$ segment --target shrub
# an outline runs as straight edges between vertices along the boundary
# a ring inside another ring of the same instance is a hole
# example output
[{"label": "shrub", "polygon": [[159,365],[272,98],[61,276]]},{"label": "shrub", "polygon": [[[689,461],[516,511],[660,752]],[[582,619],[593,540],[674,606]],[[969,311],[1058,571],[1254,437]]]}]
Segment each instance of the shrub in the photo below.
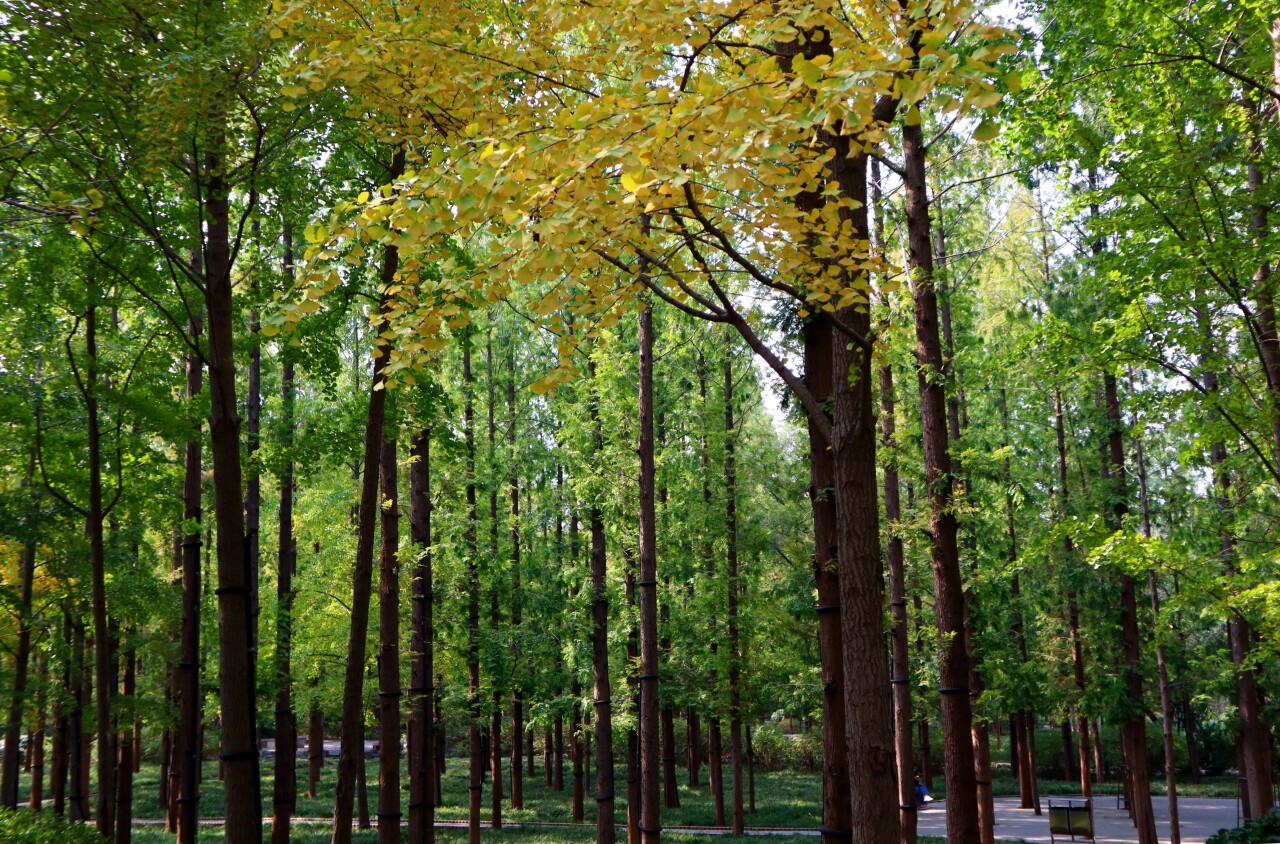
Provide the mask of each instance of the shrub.
[{"label": "shrub", "polygon": [[1223,829],[1216,833],[1207,840],[1206,844],[1269,844],[1273,842],[1280,842],[1280,812],[1273,810],[1262,817],[1248,821],[1241,827],[1234,829]]},{"label": "shrub", "polygon": [[14,810],[0,809],[0,844],[107,844],[94,828],[78,824],[69,824],[50,812],[38,813],[27,810]]},{"label": "shrub", "polygon": [[822,755],[820,731],[786,735],[777,724],[770,722],[755,727],[752,734],[753,748],[756,764],[760,769],[773,771],[786,770],[814,771],[820,767]]}]

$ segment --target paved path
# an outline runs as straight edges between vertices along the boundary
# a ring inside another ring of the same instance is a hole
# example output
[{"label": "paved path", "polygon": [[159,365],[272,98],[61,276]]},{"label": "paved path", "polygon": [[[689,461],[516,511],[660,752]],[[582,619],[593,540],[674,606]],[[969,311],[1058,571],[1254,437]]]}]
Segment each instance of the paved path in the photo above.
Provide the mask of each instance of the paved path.
[{"label": "paved path", "polygon": [[[1220,829],[1236,826],[1236,802],[1232,799],[1182,798],[1178,801],[1182,844],[1200,844]],[[996,817],[995,835],[998,840],[1016,840],[1048,844],[1051,840],[1048,828],[1048,797],[1042,797],[1043,814],[1037,817],[1032,809],[1021,809],[1017,797],[1000,797],[995,799]],[[1095,830],[1098,844],[1135,844],[1137,836],[1129,817],[1123,809],[1117,809],[1115,796],[1102,796],[1094,799]],[[920,813],[919,834],[945,836],[945,803],[937,802]],[[1167,798],[1157,796],[1152,798],[1160,841],[1167,842],[1169,834]],[[1071,841],[1070,836],[1055,836],[1057,841]]]}]

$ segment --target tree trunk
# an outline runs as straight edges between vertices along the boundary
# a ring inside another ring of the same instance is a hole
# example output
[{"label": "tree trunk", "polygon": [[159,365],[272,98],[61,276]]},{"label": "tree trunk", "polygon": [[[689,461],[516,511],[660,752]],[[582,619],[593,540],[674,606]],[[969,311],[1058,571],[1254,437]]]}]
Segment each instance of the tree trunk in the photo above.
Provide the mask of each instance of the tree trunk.
[{"label": "tree trunk", "polygon": [[[393,244],[384,248],[380,275],[379,330],[375,331],[374,356],[364,437],[356,551],[352,577],[351,623],[344,679],[340,745],[335,792],[333,844],[350,844],[352,833],[352,814],[358,776],[364,769],[364,738],[363,697],[374,549],[375,520],[378,512],[379,472],[386,399],[384,368],[390,351],[379,337],[390,302],[390,289],[398,266],[398,250]],[[397,150],[389,174],[394,181],[404,170],[404,152]],[[359,788],[362,800],[365,789]]]},{"label": "tree trunk", "polygon": [[[13,670],[12,688],[4,738],[3,771],[0,787],[0,805],[10,809],[17,809],[20,745],[19,738],[26,706],[26,691],[31,649],[32,603],[36,550],[35,538],[30,536],[25,539],[19,563],[19,601],[17,618],[18,634]],[[29,487],[33,477],[34,451],[22,486]]]},{"label": "tree trunk", "polygon": [[43,679],[38,688],[34,720],[33,737],[30,745],[32,758],[31,773],[31,788],[29,800],[29,808],[38,813],[43,807],[45,763],[46,711],[48,679],[46,674],[47,664],[44,658],[39,657],[36,666],[36,676]]},{"label": "tree trunk", "polygon": [[914,788],[915,767],[912,749],[912,713],[908,618],[905,583],[905,559],[901,525],[900,483],[897,464],[898,455],[896,439],[895,396],[892,370],[889,365],[882,365],[879,372],[881,409],[880,418],[883,471],[883,496],[889,537],[887,550],[890,609],[892,621],[891,640],[891,682],[893,690],[897,792],[901,844],[914,844],[917,838],[918,805]]},{"label": "tree trunk", "polygon": [[552,761],[554,769],[551,787],[556,791],[561,793],[564,789],[564,722],[563,715],[557,711],[554,721],[553,732],[553,756]]},{"label": "tree trunk", "polygon": [[468,713],[469,725],[468,740],[469,762],[468,836],[469,844],[480,844],[480,817],[482,797],[484,763],[481,738],[479,690],[479,604],[477,476],[474,418],[473,376],[471,362],[472,335],[469,330],[463,337],[464,421],[466,449],[466,487],[467,519],[465,552],[467,557],[468,589]]},{"label": "tree trunk", "polygon": [[408,765],[410,784],[409,811],[409,841],[413,844],[435,844],[436,781],[435,746],[437,739],[433,716],[435,689],[432,683],[434,672],[434,596],[431,521],[433,505],[431,494],[431,428],[425,427],[412,440],[412,459],[410,471],[411,535],[417,552],[413,583],[410,709],[410,736]]},{"label": "tree trunk", "polygon": [[77,616],[69,619],[71,654],[69,670],[70,678],[71,707],[66,751],[68,762],[68,820],[74,823],[86,821],[89,813],[85,804],[83,743],[83,718],[87,694],[84,665],[85,641],[83,620]]},{"label": "tree trunk", "polygon": [[[640,768],[641,784],[640,827],[642,844],[660,844],[661,809],[659,783],[661,761],[660,752],[657,575],[654,440],[653,427],[654,402],[653,371],[654,338],[651,305],[644,303],[639,313],[639,393],[638,397],[639,429],[638,443],[639,461],[639,545],[640,709]],[[646,217],[641,226],[647,235],[648,222]]]},{"label": "tree trunk", "polygon": [[701,744],[702,740],[699,713],[692,706],[688,708],[686,719],[687,747],[687,767],[690,788],[699,788],[699,774],[702,763]]},{"label": "tree trunk", "polygon": [[380,488],[381,534],[379,596],[379,645],[378,662],[379,684],[379,739],[378,844],[399,844],[401,835],[400,739],[401,735],[400,702],[401,695],[399,633],[399,517],[397,460],[398,444],[395,427],[383,425],[380,466]]},{"label": "tree trunk", "polygon": [[[62,697],[57,697],[52,709],[54,732],[51,753],[50,790],[54,814],[61,818],[65,812],[67,778],[69,767],[68,748],[70,721]],[[73,693],[71,678],[71,659],[69,654],[63,666],[62,686],[69,694]],[[69,618],[64,613],[63,640],[69,643],[73,641]]]},{"label": "tree trunk", "polygon": [[[503,779],[502,752],[502,695],[497,676],[492,681],[493,686],[489,735],[489,759],[492,778],[491,801],[491,824],[493,829],[500,829],[502,824]],[[491,483],[489,493],[490,560],[494,573],[490,586],[490,624],[495,639],[501,635],[500,588],[497,572],[499,546],[498,537],[498,488],[496,483]],[[497,467],[494,374],[492,355],[492,328],[486,334],[486,355],[489,471],[496,475]],[[520,737],[513,732],[512,741],[518,745]]]},{"label": "tree trunk", "polygon": [[[1127,695],[1133,709],[1121,727],[1122,742],[1128,761],[1126,778],[1131,792],[1131,808],[1140,844],[1156,844],[1157,840],[1150,792],[1146,745],[1145,718],[1140,707],[1143,693],[1141,671],[1141,637],[1138,629],[1136,587],[1135,579],[1130,574],[1121,574],[1121,623],[1123,634],[1125,677]],[[1123,426],[1118,395],[1117,380],[1113,374],[1104,373],[1104,390],[1109,431],[1108,443],[1113,482],[1115,486],[1113,528],[1120,531],[1128,511],[1125,484],[1125,464],[1123,450]]]},{"label": "tree trunk", "polygon": [[261,786],[257,745],[251,634],[251,598],[247,573],[239,417],[236,396],[232,262],[230,247],[230,209],[221,156],[210,152],[206,160],[205,237],[205,294],[208,326],[208,373],[210,389],[210,438],[214,478],[217,557],[221,747],[220,758],[224,765],[225,837],[240,844],[259,844],[262,832]]},{"label": "tree trunk", "polygon": [[[596,844],[612,844],[615,840],[615,823],[614,778],[612,752],[613,741],[608,646],[608,626],[609,604],[607,589],[607,564],[604,525],[600,506],[593,501],[588,509],[591,538],[592,613],[593,689],[595,716],[596,772]],[[589,412],[593,435],[593,452],[599,455],[603,449],[603,433],[600,421],[594,363],[589,363],[589,375],[592,389]]]},{"label": "tree trunk", "polygon": [[324,716],[322,711],[316,707],[309,712],[308,729],[308,794],[309,798],[315,798],[324,763]]},{"label": "tree trunk", "polygon": [[[281,369],[281,388],[283,429],[281,446],[286,460],[280,479],[278,525],[277,608],[276,633],[276,677],[275,726],[276,742],[273,803],[272,844],[289,844],[291,818],[296,806],[297,784],[296,766],[297,746],[297,725],[293,710],[291,654],[294,592],[292,580],[296,566],[296,542],[293,532],[294,468],[292,454],[294,441],[295,369],[292,359],[286,356]],[[294,271],[292,228],[286,221],[283,226],[284,254],[284,270],[287,282],[292,286]]]},{"label": "tree trunk", "polygon": [[[246,572],[245,576],[249,591],[249,631],[248,636],[250,676],[248,680],[257,710],[257,677],[256,670],[259,642],[260,597],[259,586],[260,564],[261,481],[258,461],[255,457],[260,445],[262,395],[261,390],[261,357],[259,316],[256,310],[251,310],[249,316],[250,345],[247,384],[245,429],[244,547]],[[249,273],[252,298],[258,298],[258,273]],[[253,240],[260,238],[260,221],[256,216],[252,222]],[[251,726],[255,749],[259,746],[258,727],[255,719]]]},{"label": "tree trunk", "polygon": [[[511,559],[511,630],[513,637],[511,648],[514,666],[519,663],[519,633],[522,622],[521,591],[521,554],[519,488],[517,468],[516,438],[517,420],[514,358],[515,354],[513,345],[507,356],[507,403],[508,423],[507,440],[510,464],[509,480]],[[517,669],[512,676],[511,703],[512,710],[511,801],[513,811],[524,809],[523,783],[521,759],[521,737],[525,735],[523,706],[524,700]],[[533,765],[533,755],[530,747],[529,766]]]},{"label": "tree trunk", "polygon": [[[140,750],[134,739],[131,723],[127,730],[122,730],[118,743],[118,778],[114,797],[117,812],[115,834],[115,844],[129,844],[131,839],[133,816],[133,776],[135,769],[135,759]],[[129,709],[136,709],[136,651],[132,642],[133,632],[126,628],[124,637],[131,641],[123,656],[123,673],[120,690],[123,701]]]},{"label": "tree trunk", "polygon": [[[1161,706],[1161,722],[1169,820],[1170,824],[1170,844],[1180,844],[1181,838],[1179,818],[1173,733],[1173,706],[1165,648],[1157,632],[1157,661]],[[1139,493],[1143,534],[1150,540],[1152,531],[1146,469],[1141,436],[1134,436],[1134,443],[1139,485]],[[1153,622],[1159,630],[1160,620],[1160,599],[1154,570],[1148,570],[1147,579],[1153,615]]]},{"label": "tree trunk", "polygon": [[[176,673],[175,692],[179,710],[179,723],[174,735],[173,781],[171,785],[171,798],[176,809],[177,844],[195,844],[198,835],[199,785],[201,750],[199,745],[200,703],[201,622],[202,572],[201,560],[202,482],[202,438],[200,421],[193,417],[184,453],[183,524],[188,528],[181,541],[182,614],[180,656]],[[203,389],[200,357],[193,352],[186,359],[186,397],[189,405]],[[203,321],[194,315],[187,324],[191,345],[199,349]]]},{"label": "tree trunk", "polygon": [[[572,708],[570,714],[570,748],[572,771],[572,821],[581,824],[585,819],[584,807],[586,783],[589,776],[584,770],[585,755],[584,751],[583,718],[581,711],[582,687],[577,665],[571,668],[571,692]],[[580,547],[579,540],[579,518],[576,506],[571,506],[569,527],[571,571],[579,564]],[[578,578],[574,578],[570,590],[570,599],[578,595]],[[594,631],[592,641],[594,652]]]},{"label": "tree trunk", "polygon": [[730,743],[732,790],[732,835],[741,836],[744,831],[744,800],[741,682],[741,652],[738,613],[740,578],[737,542],[736,477],[734,445],[736,433],[734,424],[732,350],[731,344],[726,344],[724,363],[725,444],[724,451],[725,502],[728,642],[729,647]]},{"label": "tree trunk", "polygon": [[929,212],[925,181],[925,145],[920,125],[903,126],[903,144],[911,270],[918,274],[914,287],[916,340],[926,484],[930,502],[931,559],[934,577],[936,617],[943,650],[940,662],[941,702],[946,764],[946,807],[950,841],[980,841],[972,736],[972,712],[969,694],[969,662],[965,647],[963,587],[958,558],[958,521],[954,511],[944,383],[944,371],[938,323],[937,294],[933,279]]}]

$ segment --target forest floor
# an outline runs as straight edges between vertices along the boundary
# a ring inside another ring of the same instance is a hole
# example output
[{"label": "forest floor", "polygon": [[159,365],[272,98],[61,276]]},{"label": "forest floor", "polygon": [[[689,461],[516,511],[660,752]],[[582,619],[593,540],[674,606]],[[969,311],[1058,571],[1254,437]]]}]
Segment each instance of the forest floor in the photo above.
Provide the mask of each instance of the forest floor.
[{"label": "forest floor", "polygon": [[[539,759],[537,776],[524,778],[525,808],[517,811],[510,808],[509,790],[503,807],[504,830],[485,830],[485,844],[539,844],[589,842],[595,838],[590,804],[586,824],[571,824],[570,799],[571,773],[566,766],[564,792],[546,786]],[[748,830],[769,835],[769,844],[811,844],[813,834],[787,834],[781,830],[816,830],[820,820],[822,785],[817,773],[787,771],[756,773],[756,812],[746,816]],[[724,841],[723,830],[711,830],[714,818],[704,767],[698,788],[689,786],[685,772],[681,771],[680,809],[662,809],[663,824],[672,839],[682,844],[707,844]],[[299,797],[295,816],[318,821],[297,824],[291,840],[305,844],[319,844],[331,839],[327,827],[334,800],[334,771],[332,760],[327,760],[315,798],[306,796],[307,768],[304,760],[298,766]],[[1029,810],[1017,809],[1017,800],[999,799],[997,836],[1003,840],[1047,840],[1047,816],[1038,818]],[[444,804],[436,812],[440,822],[466,822],[466,759],[450,758],[443,782]],[[1207,832],[1199,837],[1184,835],[1185,844],[1201,841],[1219,828],[1235,826],[1235,800],[1199,800],[1183,798],[1184,830],[1200,822],[1199,804],[1223,804],[1206,816]],[[163,818],[158,802],[159,766],[145,762],[135,777],[134,817],[141,821]],[[201,817],[218,820],[223,814],[223,797],[214,762],[206,762],[201,803]],[[1208,779],[1200,786],[1179,786],[1180,794],[1199,797],[1223,797],[1234,793],[1235,778]],[[921,814],[921,835],[945,835],[945,803],[940,800]],[[1102,796],[1119,788],[1117,784],[1103,784],[1097,801],[1099,832],[1108,831],[1103,818],[1114,812],[1115,796]],[[140,844],[166,844],[173,840],[153,823],[142,823],[134,839]],[[369,759],[367,769],[369,811],[377,810],[377,759]],[[615,771],[619,794],[616,809],[619,822],[625,821],[625,767]],[[264,806],[269,807],[273,781],[271,759],[262,760]],[[1011,778],[997,776],[994,785],[997,796],[1017,795],[1017,783]],[[1068,783],[1040,780],[1041,794],[1070,795]],[[465,841],[465,828],[441,829],[440,841],[446,844]],[[490,821],[490,783],[486,777],[482,820]],[[375,831],[357,833],[356,844],[375,841]],[[1155,799],[1158,817],[1163,817],[1164,800]],[[211,828],[207,838],[219,841],[221,832]],[[1118,812],[1126,826],[1118,831],[1132,830],[1123,812]],[[25,775],[19,793],[30,793]],[[1098,841],[1127,841],[1122,836]],[[677,832],[677,827],[691,828],[697,831]],[[1153,792],[1163,788],[1161,783],[1153,783]],[[509,789],[510,770],[503,776]],[[402,770],[402,788],[408,785]],[[934,794],[944,799],[939,787]],[[921,838],[923,844],[935,839]]]}]

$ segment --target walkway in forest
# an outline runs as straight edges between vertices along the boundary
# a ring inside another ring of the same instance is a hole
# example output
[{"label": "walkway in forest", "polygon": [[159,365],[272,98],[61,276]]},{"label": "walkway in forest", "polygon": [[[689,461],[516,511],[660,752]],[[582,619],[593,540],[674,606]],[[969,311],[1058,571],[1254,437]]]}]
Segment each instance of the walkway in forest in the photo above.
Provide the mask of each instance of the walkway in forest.
[{"label": "walkway in forest", "polygon": [[[1201,844],[1218,830],[1236,826],[1236,801],[1228,799],[1180,798],[1179,803],[1181,841],[1185,844]],[[1018,797],[996,798],[996,839],[1048,844],[1051,840],[1048,828],[1048,796],[1042,798],[1042,815],[1036,816],[1033,810],[1020,808]],[[1116,808],[1116,797],[1103,795],[1095,799],[1094,810],[1097,844],[1134,844],[1137,840],[1136,832],[1126,812]],[[935,803],[920,814],[919,832],[923,835],[945,835],[945,803]],[[1167,799],[1156,795],[1152,799],[1160,842],[1167,842],[1169,833]],[[1070,841],[1070,836],[1056,836],[1057,842]]]},{"label": "walkway in forest", "polygon": [[[1182,798],[1179,802],[1182,838],[1183,844],[1202,844],[1217,830],[1236,826],[1236,804],[1234,800],[1200,798]],[[1029,844],[1048,844],[1051,840],[1048,830],[1048,797],[1042,799],[1044,814],[1036,816],[1033,810],[1020,808],[1018,797],[996,798],[996,836],[998,841],[1023,841]],[[1115,796],[1102,796],[1095,801],[1096,844],[1136,844],[1137,836],[1127,814],[1116,806]],[[919,835],[945,836],[945,802],[932,803],[920,816]],[[817,830],[798,828],[747,828],[747,836],[810,835],[817,837]],[[1168,841],[1167,803],[1163,797],[1153,797],[1160,841]],[[666,832],[705,835],[728,835],[729,829],[722,827],[665,827]],[[508,823],[508,827],[551,828],[566,827],[586,828],[582,824],[536,823]],[[466,828],[466,821],[440,821],[437,826],[443,828]],[[305,824],[326,824],[332,821],[326,818],[299,819],[294,822]],[[138,820],[139,825],[160,824],[164,821]],[[203,823],[220,824],[221,819],[209,819]],[[1058,841],[1070,841],[1070,836],[1057,836]]]}]

